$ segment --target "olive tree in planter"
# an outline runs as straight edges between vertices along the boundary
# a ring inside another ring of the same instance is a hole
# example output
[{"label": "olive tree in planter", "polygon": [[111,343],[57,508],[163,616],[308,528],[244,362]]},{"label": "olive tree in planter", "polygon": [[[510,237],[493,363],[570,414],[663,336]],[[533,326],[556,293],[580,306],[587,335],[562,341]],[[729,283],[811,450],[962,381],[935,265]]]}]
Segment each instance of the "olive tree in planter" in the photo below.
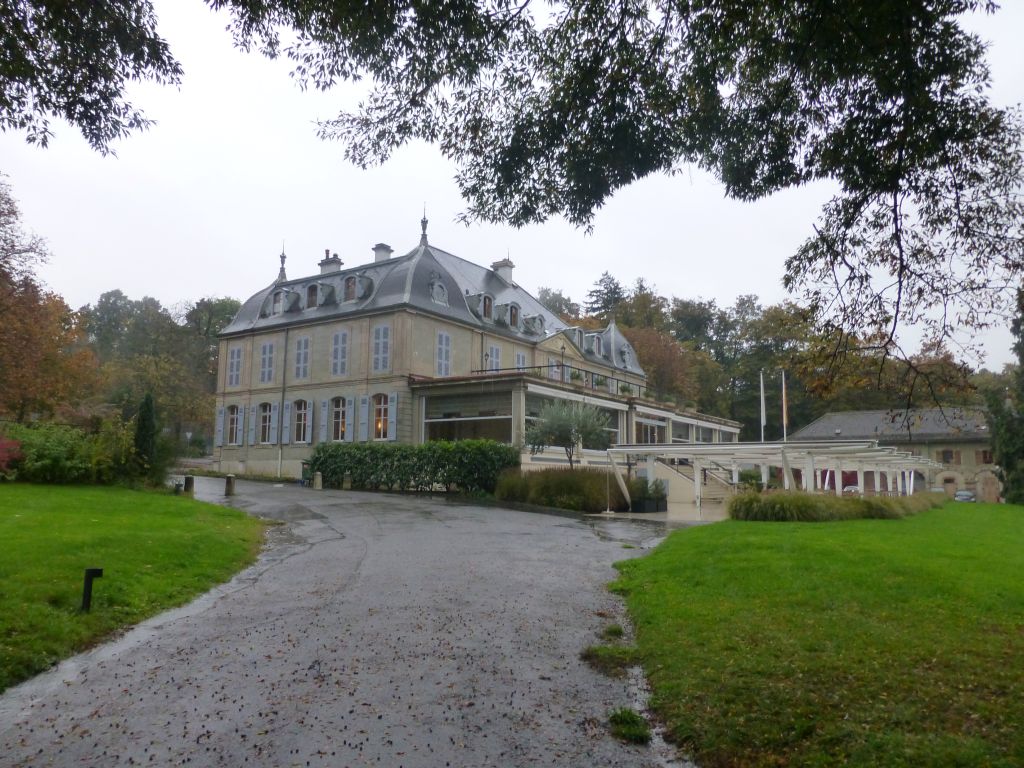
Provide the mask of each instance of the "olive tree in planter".
[{"label": "olive tree in planter", "polygon": [[600,408],[589,404],[558,400],[544,406],[536,420],[526,430],[525,441],[534,456],[549,446],[564,448],[571,470],[574,466],[580,448],[595,449],[604,449],[608,446],[607,416]]}]

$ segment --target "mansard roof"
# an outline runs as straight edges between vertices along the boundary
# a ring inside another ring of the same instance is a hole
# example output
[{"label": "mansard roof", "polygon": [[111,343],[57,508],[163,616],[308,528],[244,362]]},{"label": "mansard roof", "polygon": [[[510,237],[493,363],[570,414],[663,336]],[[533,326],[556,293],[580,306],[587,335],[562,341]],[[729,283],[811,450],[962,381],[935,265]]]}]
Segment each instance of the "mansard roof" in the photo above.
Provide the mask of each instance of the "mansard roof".
[{"label": "mansard roof", "polygon": [[[289,280],[284,278],[283,265],[278,280],[251,296],[220,335],[230,336],[326,321],[358,317],[408,307],[529,343],[538,343],[563,333],[585,358],[644,376],[633,349],[613,323],[601,331],[576,332],[511,279],[427,243],[425,234],[417,247],[403,256],[375,261],[346,269]],[[345,301],[345,285],[350,279],[355,281],[355,298]],[[307,306],[308,291],[315,285],[317,289],[317,303]],[[489,298],[491,318],[485,318],[484,299]],[[274,311],[274,296],[280,292],[280,311]],[[598,352],[593,342],[594,335],[602,339]],[[518,323],[510,323],[515,306]],[[507,260],[496,266],[512,266]]]}]

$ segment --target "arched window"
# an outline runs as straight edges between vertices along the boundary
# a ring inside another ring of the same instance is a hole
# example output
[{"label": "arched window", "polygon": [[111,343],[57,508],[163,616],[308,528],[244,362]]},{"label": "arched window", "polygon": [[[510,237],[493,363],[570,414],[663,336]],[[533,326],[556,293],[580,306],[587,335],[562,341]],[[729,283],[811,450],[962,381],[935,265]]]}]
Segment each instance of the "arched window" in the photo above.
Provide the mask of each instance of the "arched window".
[{"label": "arched window", "polygon": [[309,442],[309,415],[310,411],[308,401],[304,400],[297,400],[294,404],[294,442],[299,443],[305,443]]},{"label": "arched window", "polygon": [[357,280],[355,276],[349,276],[344,280],[343,301],[354,301],[356,297]]},{"label": "arched window", "polygon": [[314,284],[309,286],[308,285],[306,299],[306,308],[315,308],[318,304],[318,286]]},{"label": "arched window", "polygon": [[272,442],[272,408],[271,403],[260,403],[259,410],[260,417],[259,430],[259,442],[263,444],[267,444]]},{"label": "arched window", "polygon": [[518,328],[519,324],[519,307],[512,303],[509,307],[509,326],[513,328]]},{"label": "arched window", "polygon": [[388,396],[385,394],[375,394],[372,399],[372,405],[374,424],[374,439],[379,439],[383,440],[388,438],[388,420],[389,416],[388,407]]},{"label": "arched window", "polygon": [[346,402],[345,398],[340,396],[334,398],[331,402],[331,437],[332,441],[344,441],[346,436],[347,421]]},{"label": "arched window", "polygon": [[493,315],[493,298],[487,295],[484,295],[482,305],[482,316],[486,319],[492,319]]},{"label": "arched window", "polygon": [[237,405],[228,406],[227,413],[227,443],[230,445],[241,445],[241,429],[240,410]]},{"label": "arched window", "polygon": [[599,336],[595,336],[593,340],[593,353],[597,356],[602,356],[602,338]]}]

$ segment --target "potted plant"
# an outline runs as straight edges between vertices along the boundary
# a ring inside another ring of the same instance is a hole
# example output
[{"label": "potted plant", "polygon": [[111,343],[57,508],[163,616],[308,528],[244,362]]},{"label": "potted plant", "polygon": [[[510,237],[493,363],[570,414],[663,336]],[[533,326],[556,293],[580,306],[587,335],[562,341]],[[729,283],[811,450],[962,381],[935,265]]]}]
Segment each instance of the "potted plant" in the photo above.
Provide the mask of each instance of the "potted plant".
[{"label": "potted plant", "polygon": [[660,479],[655,479],[650,485],[650,496],[655,506],[654,511],[663,512],[667,512],[667,491],[665,483]]},{"label": "potted plant", "polygon": [[626,382],[622,382],[619,386],[619,392],[628,395],[632,395],[632,385]]},{"label": "potted plant", "polygon": [[650,487],[646,478],[642,477],[638,477],[629,482],[629,490],[631,502],[631,511],[635,513],[644,513],[657,511],[656,502],[652,496]]},{"label": "potted plant", "polygon": [[578,382],[583,380],[583,374],[579,371],[574,369],[570,371],[570,380]]},{"label": "potted plant", "polygon": [[599,375],[595,375],[593,379],[593,383],[594,387],[604,387],[607,383],[607,378]]}]

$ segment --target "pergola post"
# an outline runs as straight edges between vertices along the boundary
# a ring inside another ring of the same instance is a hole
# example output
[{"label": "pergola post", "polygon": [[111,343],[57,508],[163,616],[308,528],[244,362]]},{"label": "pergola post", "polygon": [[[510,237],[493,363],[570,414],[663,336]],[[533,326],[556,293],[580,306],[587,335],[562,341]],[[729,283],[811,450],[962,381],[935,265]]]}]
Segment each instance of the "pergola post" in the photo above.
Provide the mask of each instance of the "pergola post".
[{"label": "pergola post", "polygon": [[864,497],[865,493],[864,482],[864,469],[862,464],[858,463],[856,466],[858,491],[861,497]]},{"label": "pergola post", "polygon": [[694,459],[692,463],[694,479],[693,478],[695,502],[699,510],[700,509],[702,496],[702,468],[701,464],[698,460]]},{"label": "pergola post", "polygon": [[780,449],[780,452],[783,469],[783,481],[784,489],[789,490],[795,487],[795,483],[792,472],[792,469],[785,449]]},{"label": "pergola post", "polygon": [[732,482],[734,486],[739,486],[739,469],[738,464],[734,459],[731,464],[732,476]]},{"label": "pergola post", "polygon": [[880,481],[881,473],[878,467],[876,466],[873,471],[874,489],[875,495],[877,496],[881,494],[881,486]]}]

